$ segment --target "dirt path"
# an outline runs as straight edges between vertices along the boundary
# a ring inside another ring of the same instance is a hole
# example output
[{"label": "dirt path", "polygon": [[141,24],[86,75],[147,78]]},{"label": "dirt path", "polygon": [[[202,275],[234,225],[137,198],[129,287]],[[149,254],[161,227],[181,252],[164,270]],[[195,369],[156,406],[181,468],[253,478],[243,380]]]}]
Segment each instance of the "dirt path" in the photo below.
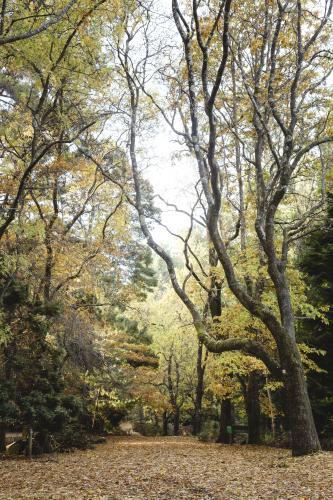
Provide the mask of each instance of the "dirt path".
[{"label": "dirt path", "polygon": [[97,499],[110,500],[131,499],[135,500],[212,499],[292,499],[307,500],[318,499],[333,500],[333,453],[324,453],[316,456],[294,459],[290,457],[290,452],[286,450],[246,446],[226,446],[201,443],[191,438],[129,438],[112,438],[107,443],[85,452],[47,456],[32,461],[22,460],[9,460],[0,462],[0,498],[8,500],[13,499]]}]

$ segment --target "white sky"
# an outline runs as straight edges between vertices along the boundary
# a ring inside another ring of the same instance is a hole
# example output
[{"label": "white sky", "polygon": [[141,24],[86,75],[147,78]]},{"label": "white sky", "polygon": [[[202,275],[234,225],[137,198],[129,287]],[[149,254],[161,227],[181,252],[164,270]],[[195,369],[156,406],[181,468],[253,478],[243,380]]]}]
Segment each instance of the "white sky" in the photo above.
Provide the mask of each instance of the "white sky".
[{"label": "white sky", "polygon": [[[145,176],[151,184],[155,194],[159,194],[170,203],[176,204],[178,208],[190,211],[194,199],[195,193],[194,185],[198,177],[197,172],[197,168],[195,160],[185,155],[181,158],[175,156],[176,153],[180,151],[181,147],[176,143],[174,134],[169,130],[167,125],[162,125],[155,137],[151,139],[150,146],[152,152],[148,168],[144,171]],[[176,212],[171,208],[166,207],[160,200],[156,199],[156,206],[163,209],[163,223],[167,225],[172,232],[182,232],[189,226],[189,218],[185,215]],[[158,242],[171,244],[176,240],[164,228],[157,225],[152,233]]]}]

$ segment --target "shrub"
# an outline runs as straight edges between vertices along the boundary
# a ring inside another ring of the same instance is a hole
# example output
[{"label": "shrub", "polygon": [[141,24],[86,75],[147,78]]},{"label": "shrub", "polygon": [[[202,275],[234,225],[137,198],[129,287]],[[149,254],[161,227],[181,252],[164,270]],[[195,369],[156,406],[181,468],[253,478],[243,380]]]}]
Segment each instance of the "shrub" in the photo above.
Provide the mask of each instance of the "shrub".
[{"label": "shrub", "polygon": [[216,441],[218,436],[219,426],[218,422],[217,422],[213,420],[209,420],[205,422],[204,421],[202,428],[202,430],[198,436],[199,440],[205,442],[214,442]]},{"label": "shrub", "polygon": [[135,432],[137,432],[143,435],[144,436],[154,436],[158,434],[160,434],[160,429],[156,427],[157,426],[153,423],[149,422],[139,422],[135,423],[133,428]]}]

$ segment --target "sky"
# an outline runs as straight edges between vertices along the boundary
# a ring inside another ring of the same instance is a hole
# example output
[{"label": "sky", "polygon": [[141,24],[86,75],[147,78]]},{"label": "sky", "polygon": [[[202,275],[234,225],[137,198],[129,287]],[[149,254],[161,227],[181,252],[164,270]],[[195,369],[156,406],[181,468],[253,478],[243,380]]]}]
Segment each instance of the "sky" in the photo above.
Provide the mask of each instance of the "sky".
[{"label": "sky", "polygon": [[[180,159],[177,154],[181,149],[179,145],[175,142],[175,137],[169,130],[167,125],[161,124],[159,131],[150,141],[151,153],[148,166],[145,170],[144,174],[146,178],[152,185],[155,195],[160,195],[170,203],[176,204],[178,208],[189,211],[194,201],[194,196],[195,192],[194,187],[197,177],[197,167],[194,159],[184,155]],[[168,226],[171,231],[184,234],[189,225],[189,218],[185,215],[176,212],[171,208],[168,207],[156,197],[156,205],[163,210],[162,219],[163,223]],[[155,239],[160,243],[167,243],[169,247],[175,242],[175,238],[173,237],[162,227],[155,225],[153,232]]]}]

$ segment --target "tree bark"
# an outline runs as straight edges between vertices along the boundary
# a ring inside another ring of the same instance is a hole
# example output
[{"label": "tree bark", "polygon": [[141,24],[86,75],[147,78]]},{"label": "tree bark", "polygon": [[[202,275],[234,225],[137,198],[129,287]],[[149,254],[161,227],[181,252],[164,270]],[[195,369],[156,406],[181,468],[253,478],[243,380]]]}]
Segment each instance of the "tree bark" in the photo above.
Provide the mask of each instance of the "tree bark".
[{"label": "tree bark", "polygon": [[180,429],[180,411],[179,407],[176,407],[174,410],[174,435],[177,436],[179,435]]},{"label": "tree bark", "polygon": [[247,415],[248,425],[248,444],[259,444],[261,441],[261,422],[260,399],[259,400],[260,392],[260,376],[257,372],[253,372],[249,374],[246,390],[244,395],[245,401],[245,406]]},{"label": "tree bark", "polygon": [[6,439],[5,441],[6,433],[6,425],[2,422],[0,422],[0,451],[1,453],[5,453],[6,449]]},{"label": "tree bark", "polygon": [[[51,282],[52,278],[53,258],[53,251],[50,236],[50,234],[47,234],[45,238],[46,256],[44,275],[44,301],[47,302],[50,300]],[[47,228],[46,231],[50,231]]]},{"label": "tree bark", "polygon": [[[271,392],[268,386],[266,390],[269,402],[270,414],[271,426],[271,430],[273,441],[275,441],[276,435],[276,426],[273,403],[272,399]],[[267,377],[266,376],[266,385],[268,381]]]},{"label": "tree bark", "polygon": [[162,417],[163,424],[162,428],[163,436],[167,436],[168,434],[168,416],[166,411],[164,411]]},{"label": "tree bark", "polygon": [[287,409],[291,431],[293,456],[299,456],[316,452],[321,450],[321,448],[314,421],[308,393],[306,380],[300,354],[296,344],[292,339],[287,338],[283,346],[280,347],[280,357],[283,361],[284,377],[284,384],[287,396]]},{"label": "tree bark", "polygon": [[219,434],[217,442],[226,444],[230,444],[232,439],[232,435],[228,434],[227,429],[228,426],[232,426],[232,404],[230,399],[223,399],[221,402],[220,415],[219,430]]},{"label": "tree bark", "polygon": [[193,434],[197,435],[201,432],[202,424],[202,403],[204,391],[204,381],[205,365],[205,361],[203,364],[203,343],[199,340],[198,350],[197,357],[197,380],[196,391],[195,410],[193,430]]}]

